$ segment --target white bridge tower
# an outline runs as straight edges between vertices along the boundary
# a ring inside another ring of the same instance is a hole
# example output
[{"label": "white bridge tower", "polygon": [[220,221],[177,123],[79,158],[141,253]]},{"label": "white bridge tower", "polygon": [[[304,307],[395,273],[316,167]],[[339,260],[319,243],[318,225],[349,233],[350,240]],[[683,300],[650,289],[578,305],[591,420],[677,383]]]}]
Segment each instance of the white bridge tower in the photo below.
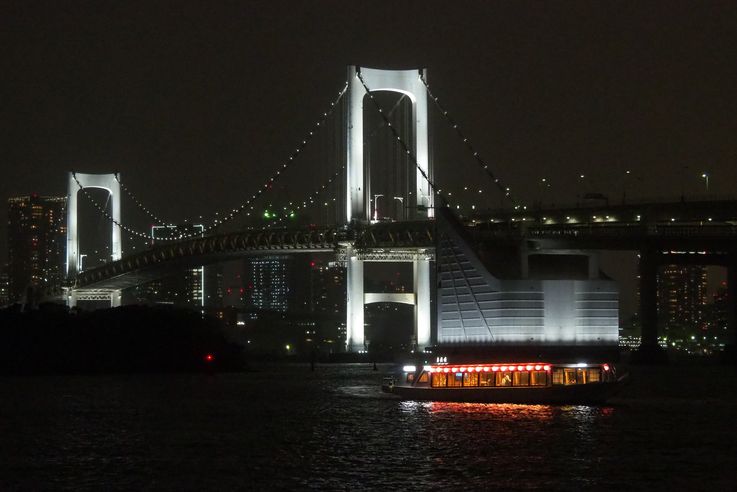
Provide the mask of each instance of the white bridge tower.
[{"label": "white bridge tower", "polygon": [[[79,249],[78,206],[78,194],[83,190],[80,188],[91,188],[104,189],[110,194],[112,203],[111,240],[111,254],[110,261],[120,260],[122,256],[121,232],[120,223],[121,217],[120,194],[120,184],[117,179],[117,174],[87,174],[70,172],[68,183],[67,224],[66,277],[71,281],[79,272],[81,253]],[[73,308],[79,300],[109,300],[111,307],[119,306],[121,302],[121,290],[79,289],[70,288],[66,294],[67,305]]]},{"label": "white bridge tower", "polygon": [[[406,95],[411,100],[415,140],[412,144],[417,166],[415,184],[416,210],[413,219],[432,219],[434,215],[434,197],[430,185],[423,173],[431,179],[433,174],[430,168],[428,133],[428,101],[426,89],[421,78],[426,69],[396,70],[384,70],[349,66],[348,71],[348,101],[346,183],[346,224],[366,224],[370,218],[370,178],[364,167],[364,136],[363,120],[364,102],[367,92],[358,75],[362,77],[371,92],[383,91],[396,92]],[[348,351],[357,352],[366,349],[364,331],[364,304],[375,302],[396,302],[415,305],[414,339],[417,350],[422,351],[431,344],[431,290],[430,263],[434,258],[434,251],[423,248],[406,249],[399,251],[358,251],[346,243],[344,250],[347,273],[347,307],[346,342]],[[364,261],[400,262],[413,262],[414,282],[414,292],[410,294],[377,294],[364,292]]]}]

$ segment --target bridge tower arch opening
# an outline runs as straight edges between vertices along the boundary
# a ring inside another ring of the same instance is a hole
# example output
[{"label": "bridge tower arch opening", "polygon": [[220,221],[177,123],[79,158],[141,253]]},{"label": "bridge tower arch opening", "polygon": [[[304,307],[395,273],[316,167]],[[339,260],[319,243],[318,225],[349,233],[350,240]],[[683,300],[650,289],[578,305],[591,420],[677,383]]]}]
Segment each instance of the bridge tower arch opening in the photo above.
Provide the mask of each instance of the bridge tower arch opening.
[{"label": "bridge tower arch opening", "polygon": [[[119,226],[121,219],[120,184],[117,178],[117,173],[93,174],[70,172],[68,182],[67,227],[66,276],[70,280],[80,273],[81,257],[79,231],[79,194],[83,192],[81,188],[103,189],[109,193],[112,205],[110,261],[120,260],[122,256],[121,227]],[[96,301],[109,299],[111,306],[119,306],[121,301],[121,291],[117,290],[101,291],[90,291],[72,288],[67,291],[66,299],[67,304],[71,307],[81,300],[92,300]]]},{"label": "bridge tower arch opening", "polygon": [[[366,68],[353,65],[348,68],[348,94],[346,144],[346,223],[367,223],[371,218],[370,176],[365,169],[364,138],[364,104],[367,93],[359,74],[371,92],[394,92],[406,95],[411,101],[411,113],[414,141],[407,143],[413,147],[416,166],[413,192],[417,209],[403,216],[414,220],[434,218],[434,196],[429,183],[422,173],[432,179],[433,173],[430,166],[428,126],[428,101],[427,92],[421,77],[426,76],[425,69],[389,70]],[[346,347],[348,351],[359,352],[366,349],[364,313],[366,301],[375,302],[371,293],[366,297],[364,286],[364,261],[411,261],[413,265],[414,289],[412,302],[415,306],[414,345],[421,351],[431,345],[431,291],[430,266],[431,256],[425,251],[406,251],[395,254],[383,252],[358,251],[348,244],[344,246],[347,271]]]},{"label": "bridge tower arch opening", "polygon": [[366,91],[358,76],[359,72],[371,92],[387,91],[406,95],[411,100],[414,140],[413,144],[417,164],[414,194],[416,198],[417,208],[414,219],[434,217],[434,197],[429,183],[422,174],[423,172],[432,179],[433,173],[430,167],[428,125],[428,105],[426,89],[421,78],[426,73],[425,69],[397,70],[387,70],[348,66],[348,95],[346,145],[347,152],[346,169],[346,224],[354,221],[367,222],[371,216],[369,191],[371,186],[370,180],[366,179],[364,155],[364,100],[367,95]]}]

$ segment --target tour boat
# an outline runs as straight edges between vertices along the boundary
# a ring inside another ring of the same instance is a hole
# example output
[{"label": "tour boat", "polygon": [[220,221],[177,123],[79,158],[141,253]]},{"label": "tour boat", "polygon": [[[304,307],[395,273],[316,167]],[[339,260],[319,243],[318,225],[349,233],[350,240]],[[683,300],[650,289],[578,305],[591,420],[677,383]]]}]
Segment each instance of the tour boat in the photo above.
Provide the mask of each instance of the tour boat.
[{"label": "tour boat", "polygon": [[467,364],[451,364],[441,362],[434,365],[419,366],[405,365],[398,377],[385,378],[381,390],[398,395],[401,399],[414,400],[495,403],[545,404],[602,404],[617,390],[626,375],[618,377],[613,366],[607,363],[572,363],[522,362]]}]

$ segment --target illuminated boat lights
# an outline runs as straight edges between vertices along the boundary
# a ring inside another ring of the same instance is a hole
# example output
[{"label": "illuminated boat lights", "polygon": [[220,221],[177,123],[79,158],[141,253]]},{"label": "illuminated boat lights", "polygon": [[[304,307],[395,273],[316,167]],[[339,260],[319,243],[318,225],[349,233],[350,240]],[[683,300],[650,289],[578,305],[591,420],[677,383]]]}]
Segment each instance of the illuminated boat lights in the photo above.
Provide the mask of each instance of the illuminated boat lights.
[{"label": "illuminated boat lights", "polygon": [[[493,372],[536,371],[543,371],[550,372],[552,367],[551,363],[535,363],[477,364],[460,366],[440,365],[422,366],[423,370],[430,373],[454,373]],[[581,368],[601,367],[605,372],[610,370],[609,364],[600,364],[602,365],[592,364],[579,363],[571,365],[572,367]],[[403,366],[403,372],[416,372],[416,366]],[[570,365],[562,365],[564,366],[571,367]]]},{"label": "illuminated boat lights", "polygon": [[[490,372],[488,371],[496,372],[500,371],[504,372],[513,371],[540,371],[542,370],[550,372],[551,368],[551,364],[547,363],[520,363],[516,364],[477,364],[465,366],[451,366],[443,365],[427,366],[423,368],[429,372],[434,373],[441,373]],[[608,365],[605,369],[608,370]]]}]

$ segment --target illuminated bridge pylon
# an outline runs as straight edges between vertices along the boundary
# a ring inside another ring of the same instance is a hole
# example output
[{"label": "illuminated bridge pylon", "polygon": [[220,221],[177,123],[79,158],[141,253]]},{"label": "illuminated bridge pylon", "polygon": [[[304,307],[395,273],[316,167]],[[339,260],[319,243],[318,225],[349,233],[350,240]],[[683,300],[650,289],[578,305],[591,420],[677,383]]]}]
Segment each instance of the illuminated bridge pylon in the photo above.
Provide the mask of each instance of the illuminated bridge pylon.
[{"label": "illuminated bridge pylon", "polygon": [[[413,219],[431,219],[434,215],[434,197],[430,184],[423,174],[432,178],[432,171],[430,167],[428,133],[428,96],[421,77],[426,69],[396,70],[385,70],[350,66],[348,70],[348,104],[346,174],[346,224],[366,223],[371,219],[370,206],[371,181],[364,165],[364,100],[367,95],[366,86],[373,92],[382,91],[395,92],[408,96],[411,102],[414,140],[413,144],[417,170],[414,189],[416,205]],[[413,304],[415,308],[414,343],[417,350],[422,351],[431,344],[431,290],[430,263],[434,258],[434,248],[412,248],[400,251],[360,250],[350,243],[344,243],[339,254],[345,262],[347,270],[346,349],[352,352],[359,352],[366,349],[364,312],[365,304],[375,302],[395,302]],[[386,262],[409,261],[413,263],[413,294],[407,295],[366,293],[364,287],[364,264],[366,262]],[[360,80],[359,73],[366,85]]]},{"label": "illuminated bridge pylon", "polygon": [[[75,278],[80,272],[81,257],[78,221],[78,194],[88,188],[102,189],[107,191],[110,195],[112,204],[111,227],[111,252],[110,261],[116,261],[122,259],[121,224],[120,186],[116,173],[100,174],[89,174],[70,172],[68,182],[67,225],[66,275],[68,279]],[[68,307],[76,306],[77,302],[81,300],[100,301],[109,301],[112,308],[121,305],[121,291],[116,289],[83,289],[67,288],[65,298]]]}]

